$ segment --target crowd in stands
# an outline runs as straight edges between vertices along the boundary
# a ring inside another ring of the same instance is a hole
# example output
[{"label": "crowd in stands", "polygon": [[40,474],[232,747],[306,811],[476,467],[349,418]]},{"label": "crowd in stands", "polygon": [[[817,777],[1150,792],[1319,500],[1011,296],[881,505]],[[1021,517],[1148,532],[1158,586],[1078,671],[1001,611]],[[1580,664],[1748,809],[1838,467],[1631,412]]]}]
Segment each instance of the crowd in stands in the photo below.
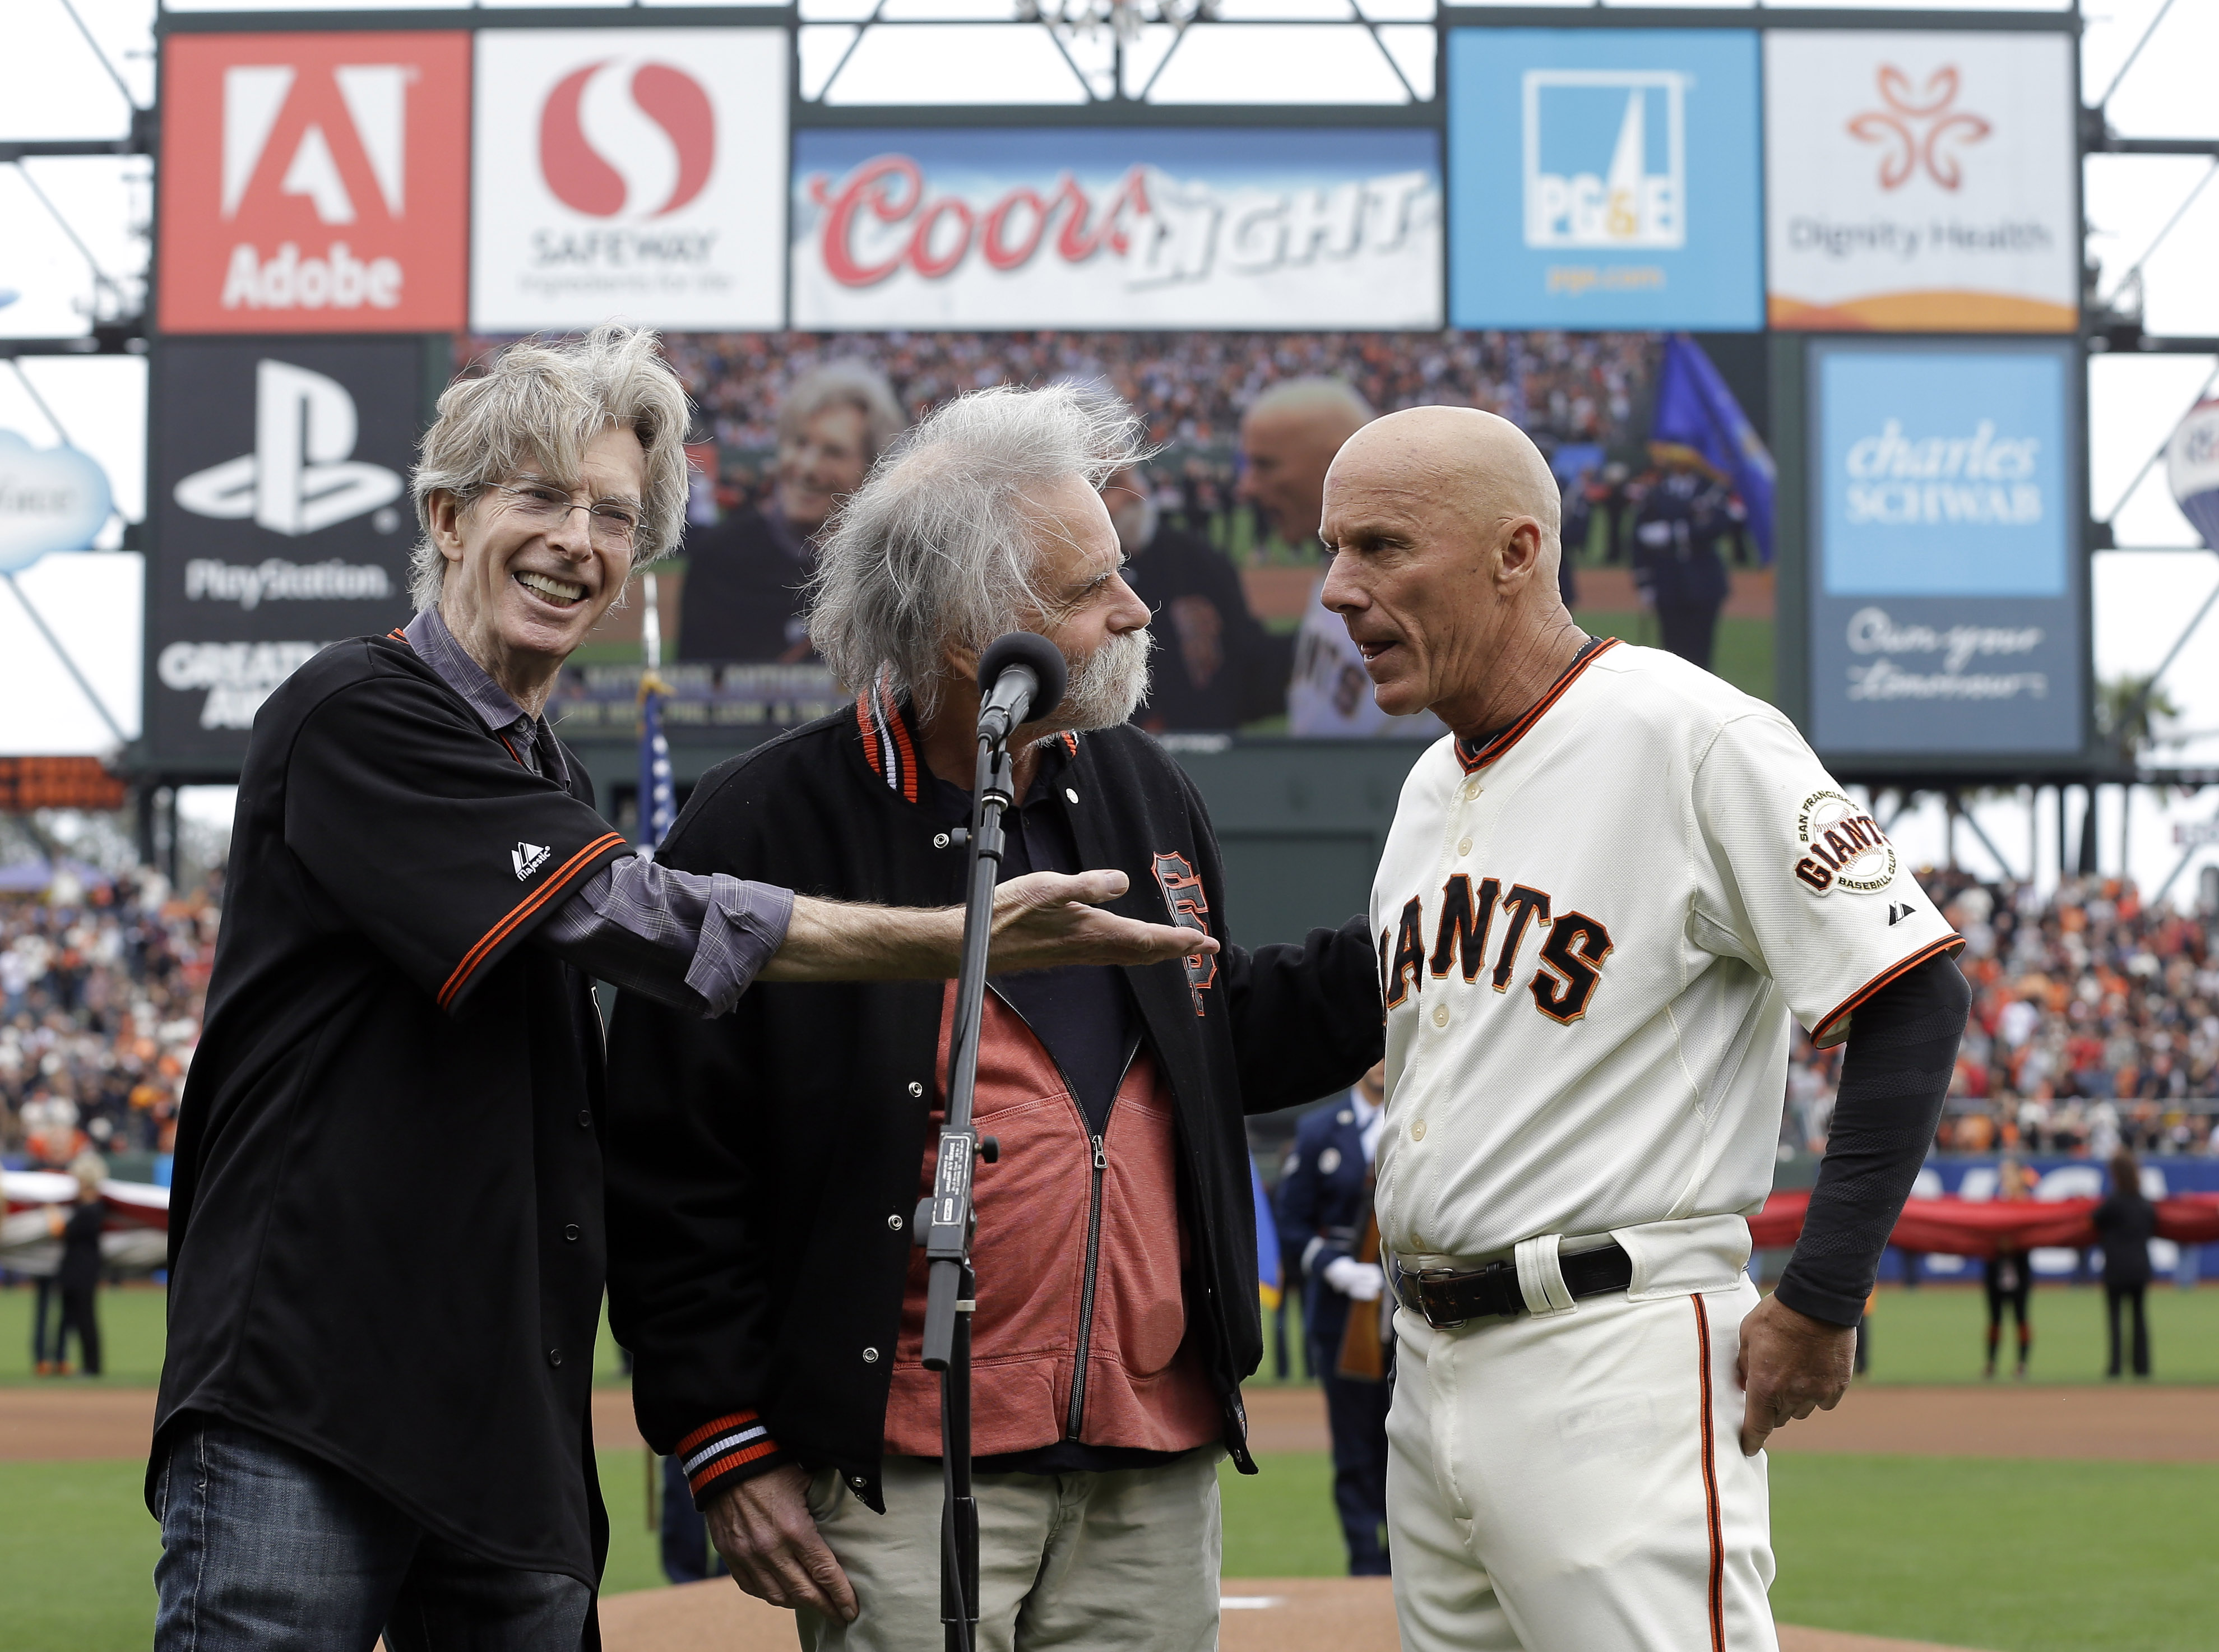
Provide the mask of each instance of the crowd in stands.
[{"label": "crowd in stands", "polygon": [[[2219,1095],[2219,956],[2213,916],[2144,904],[2134,885],[2116,879],[2068,879],[2049,896],[2028,885],[1981,883],[1957,873],[1927,873],[1921,881],[1967,941],[1960,961],[1976,995],[1936,1147],[1942,1152],[2059,1154],[2105,1160],[2123,1147],[2143,1155],[2210,1152]],[[1814,1151],[1823,1147],[1842,1051],[1815,1051],[1798,1034],[1782,1141]]]},{"label": "crowd in stands", "polygon": [[159,875],[144,872],[87,885],[65,903],[30,898],[0,900],[0,1155],[10,1168],[61,1169],[89,1148],[107,1155],[170,1152],[184,1070],[199,1035],[202,1003],[220,916],[220,890],[212,888],[175,898]]},{"label": "crowd in stands", "polygon": [[886,375],[912,419],[961,392],[1004,382],[1038,384],[1061,379],[1103,383],[1125,398],[1145,417],[1155,443],[1228,456],[1244,410],[1273,382],[1318,375],[1346,378],[1378,412],[1431,404],[1479,407],[1515,419],[1543,443],[1614,441],[1637,410],[1655,369],[1655,334],[1464,332],[1357,333],[1042,332],[988,334],[971,332],[671,334],[665,351],[713,422],[717,443],[729,454],[767,454],[775,444],[775,415],[788,382],[830,361],[859,357]]},{"label": "crowd in stands", "polygon": [[[1961,960],[1976,996],[1936,1146],[1942,1152],[2074,1155],[2101,1160],[2123,1147],[2146,1155],[2213,1152],[2219,1087],[2219,920],[2144,904],[2133,885],[2115,879],[2068,880],[2048,896],[2029,885],[1985,884],[1957,873],[1927,873],[1921,880],[1967,941]],[[88,1147],[107,1154],[169,1152],[183,1073],[196,1041],[220,915],[220,885],[174,897],[157,874],[143,873],[87,887],[74,904],[0,899],[0,1155],[11,1168],[62,1168]],[[1788,1080],[1782,1143],[1814,1152],[1824,1146],[1843,1050],[1814,1050],[1798,1032]]]}]

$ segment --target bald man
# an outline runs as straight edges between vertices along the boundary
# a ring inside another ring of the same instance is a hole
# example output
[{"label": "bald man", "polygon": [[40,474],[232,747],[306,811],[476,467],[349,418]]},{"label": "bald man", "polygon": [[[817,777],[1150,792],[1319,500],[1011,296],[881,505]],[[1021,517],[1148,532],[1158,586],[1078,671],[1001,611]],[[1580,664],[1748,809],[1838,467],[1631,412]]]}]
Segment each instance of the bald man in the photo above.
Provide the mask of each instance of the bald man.
[{"label": "bald man", "polygon": [[[1242,419],[1240,496],[1253,503],[1278,538],[1296,548],[1315,543],[1327,469],[1341,444],[1374,417],[1369,404],[1351,385],[1337,378],[1309,377],[1280,382],[1259,394]],[[1293,673],[1287,696],[1290,731],[1299,736],[1437,737],[1443,730],[1432,717],[1391,717],[1374,704],[1362,660],[1337,618],[1323,606],[1315,588],[1295,645]]]},{"label": "bald man", "polygon": [[[1874,823],[1831,778],[1784,716],[1672,655],[1583,636],[1557,595],[1558,492],[1539,453],[1512,424],[1469,409],[1394,413],[1349,438],[1324,485],[1325,604],[1343,618],[1385,712],[1436,711],[1453,731],[1420,758],[1404,787],[1371,898],[1387,1019],[1388,1099],[1377,1161],[1377,1214],[1397,1302],[1398,1378],[1389,1419],[1388,1510],[1396,1603],[1407,1652],[1774,1652],[1764,1438],[1778,1425],[1837,1402],[1849,1379],[1855,1320],[1939,1115],[1970,996],[1951,956],[1961,947]],[[1793,1015],[1821,1046],[1849,1039],[1831,1140],[1799,1245],[1772,1298],[1762,1301],[1746,1274],[1751,1214],[1770,1189]]]}]

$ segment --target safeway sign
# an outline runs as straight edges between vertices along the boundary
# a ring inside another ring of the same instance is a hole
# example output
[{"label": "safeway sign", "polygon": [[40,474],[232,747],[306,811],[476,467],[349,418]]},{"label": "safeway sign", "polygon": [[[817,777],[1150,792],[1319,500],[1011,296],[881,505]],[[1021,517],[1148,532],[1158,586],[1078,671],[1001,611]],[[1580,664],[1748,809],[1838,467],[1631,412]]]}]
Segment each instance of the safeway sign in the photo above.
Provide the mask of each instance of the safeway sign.
[{"label": "safeway sign", "polygon": [[469,36],[461,32],[171,35],[165,44],[159,295],[162,328],[171,332],[370,332],[460,330],[465,320],[467,180],[463,162],[469,137]]},{"label": "safeway sign", "polygon": [[780,28],[486,30],[477,44],[472,325],[488,332],[581,327],[615,316],[649,326],[704,329],[777,327],[782,317],[787,46]]}]

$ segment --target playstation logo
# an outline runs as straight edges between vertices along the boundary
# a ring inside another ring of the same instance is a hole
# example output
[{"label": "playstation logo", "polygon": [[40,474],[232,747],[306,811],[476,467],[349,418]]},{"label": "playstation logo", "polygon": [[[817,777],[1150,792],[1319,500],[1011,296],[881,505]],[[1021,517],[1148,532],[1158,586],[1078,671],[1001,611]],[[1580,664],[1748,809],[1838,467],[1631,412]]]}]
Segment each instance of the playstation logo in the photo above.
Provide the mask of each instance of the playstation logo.
[{"label": "playstation logo", "polygon": [[1613,70],[1529,70],[1522,75],[1525,242],[1529,248],[1680,249],[1686,242],[1685,98],[1693,77],[1678,71]]},{"label": "playstation logo", "polygon": [[177,483],[172,494],[180,507],[202,516],[221,519],[252,519],[266,530],[292,537],[309,534],[388,505],[402,493],[403,479],[392,469],[351,459],[358,432],[355,401],[344,386],[328,376],[267,357],[256,364],[256,450],[187,476]]}]

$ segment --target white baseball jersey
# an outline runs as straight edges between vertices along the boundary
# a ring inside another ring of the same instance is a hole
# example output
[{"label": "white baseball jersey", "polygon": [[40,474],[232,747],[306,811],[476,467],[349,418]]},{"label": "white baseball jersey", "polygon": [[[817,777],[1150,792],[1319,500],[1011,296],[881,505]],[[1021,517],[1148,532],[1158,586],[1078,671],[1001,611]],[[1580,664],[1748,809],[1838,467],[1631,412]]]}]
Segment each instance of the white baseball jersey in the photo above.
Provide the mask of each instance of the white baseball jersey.
[{"label": "white baseball jersey", "polygon": [[1873,820],[1839,788],[1785,716],[1670,654],[1607,641],[1580,660],[1521,720],[1476,749],[1445,737],[1422,755],[1406,782],[1374,887],[1371,911],[1383,963],[1389,1096],[1376,1192],[1383,1241],[1399,1255],[1478,1256],[1544,1233],[1593,1234],[1649,1222],[1755,1212],[1771,1189],[1793,1013],[1822,1045],[1839,1040],[1857,1003],[1910,966],[1961,945]]},{"label": "white baseball jersey", "polygon": [[1321,603],[1322,579],[1315,588],[1296,639],[1294,669],[1288,693],[1289,731],[1296,736],[1402,738],[1433,738],[1445,732],[1443,724],[1428,711],[1396,717],[1378,708],[1362,654],[1348,636],[1344,620]]}]

